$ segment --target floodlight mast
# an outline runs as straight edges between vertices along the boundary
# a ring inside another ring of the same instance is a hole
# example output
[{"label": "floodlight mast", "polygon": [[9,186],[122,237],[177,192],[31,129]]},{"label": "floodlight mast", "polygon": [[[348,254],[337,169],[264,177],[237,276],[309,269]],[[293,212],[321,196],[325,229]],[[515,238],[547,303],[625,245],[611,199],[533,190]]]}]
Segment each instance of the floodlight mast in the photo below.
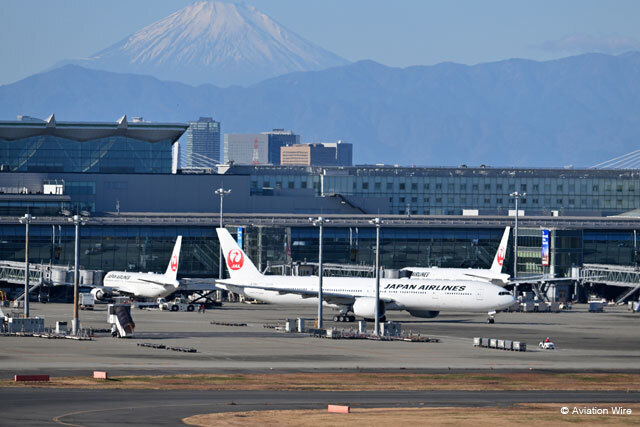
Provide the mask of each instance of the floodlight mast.
[{"label": "floodlight mast", "polygon": [[519,218],[518,202],[520,198],[526,198],[526,193],[519,193],[518,191],[510,193],[510,196],[514,198],[515,202],[515,216],[514,239],[514,257],[513,274],[513,278],[516,279],[517,277],[517,269],[518,247],[518,216]]},{"label": "floodlight mast", "polygon": [[[213,192],[220,197],[220,217],[219,228],[223,228],[223,200],[225,196],[231,194],[231,189],[225,189],[221,187]],[[221,279],[223,278],[223,259],[222,248],[220,244],[219,255],[219,274],[218,278]]]},{"label": "floodlight mast", "polygon": [[380,236],[380,228],[383,223],[379,217],[376,217],[368,222],[376,227],[376,266],[375,299],[375,309],[374,313],[375,317],[375,324],[374,334],[379,336],[380,332],[380,315],[379,311],[380,305],[380,254],[379,250]]},{"label": "floodlight mast", "polygon": [[318,265],[318,319],[317,328],[323,328],[323,257],[322,259],[323,251],[323,224],[331,221],[321,216],[320,216],[316,218],[309,218],[309,221],[315,226],[319,226],[319,242]]},{"label": "floodlight mast", "polygon": [[21,224],[25,224],[25,266],[24,299],[24,317],[28,318],[30,314],[29,311],[29,284],[30,286],[29,276],[29,226],[31,222],[34,218],[31,214],[27,213],[22,217],[18,219]]}]

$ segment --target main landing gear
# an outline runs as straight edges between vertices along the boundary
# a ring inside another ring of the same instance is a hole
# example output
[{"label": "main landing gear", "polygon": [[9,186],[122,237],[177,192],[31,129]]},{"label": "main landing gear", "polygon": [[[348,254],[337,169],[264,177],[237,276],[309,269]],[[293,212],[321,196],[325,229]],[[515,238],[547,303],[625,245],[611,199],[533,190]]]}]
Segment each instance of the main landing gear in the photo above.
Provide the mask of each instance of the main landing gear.
[{"label": "main landing gear", "polygon": [[488,313],[488,318],[487,323],[489,324],[493,324],[495,323],[495,319],[496,311],[492,311]]},{"label": "main landing gear", "polygon": [[339,314],[333,316],[333,321],[336,322],[346,322],[348,323],[355,322],[356,318],[354,315],[347,315]]}]

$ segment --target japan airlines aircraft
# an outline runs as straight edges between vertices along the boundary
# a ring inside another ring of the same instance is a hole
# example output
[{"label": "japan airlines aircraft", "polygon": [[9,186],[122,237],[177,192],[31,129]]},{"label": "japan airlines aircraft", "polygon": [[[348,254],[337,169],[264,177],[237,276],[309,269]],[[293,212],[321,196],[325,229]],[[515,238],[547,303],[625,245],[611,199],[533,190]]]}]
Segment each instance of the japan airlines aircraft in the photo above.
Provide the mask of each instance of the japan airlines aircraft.
[{"label": "japan airlines aircraft", "polygon": [[164,297],[176,291],[179,285],[177,278],[177,273],[181,246],[182,236],[178,236],[167,268],[165,274],[147,273],[140,273],[121,271],[112,271],[107,273],[103,280],[103,286],[93,288],[91,292],[96,299],[100,300],[115,294],[132,296],[136,298],[153,298]]},{"label": "japan airlines aircraft", "polygon": [[481,280],[488,281],[494,284],[502,286],[509,284],[510,275],[501,272],[506,254],[510,230],[510,227],[506,227],[499,246],[490,269],[454,268],[446,268],[432,267],[428,268],[420,267],[406,267],[401,270],[411,271],[411,278],[422,279],[426,278],[431,279],[466,280]]},{"label": "japan airlines aircraft", "polygon": [[[496,311],[508,307],[514,303],[515,298],[501,287],[484,281],[457,280],[409,279],[386,279],[380,278],[380,315],[382,321],[386,310],[407,310],[413,317],[430,318],[436,317],[440,311],[479,312],[488,312],[491,324]],[[318,306],[318,276],[292,276],[262,275],[225,228],[218,228],[217,232],[231,279],[216,280],[217,287],[258,300],[271,303]],[[371,319],[375,317],[375,278],[324,277],[323,282],[323,300],[326,305],[340,310],[340,315],[334,316],[334,321],[354,321],[356,316]]]}]

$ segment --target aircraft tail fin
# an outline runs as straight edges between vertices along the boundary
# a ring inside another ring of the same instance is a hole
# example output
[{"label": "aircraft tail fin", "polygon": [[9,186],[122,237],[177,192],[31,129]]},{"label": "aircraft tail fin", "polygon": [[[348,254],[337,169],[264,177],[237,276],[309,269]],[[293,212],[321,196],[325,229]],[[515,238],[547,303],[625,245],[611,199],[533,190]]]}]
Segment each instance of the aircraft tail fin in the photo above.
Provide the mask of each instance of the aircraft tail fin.
[{"label": "aircraft tail fin", "polygon": [[175,281],[177,277],[177,274],[179,262],[181,248],[182,236],[178,236],[171,256],[169,264],[165,273],[165,277],[171,280]]},{"label": "aircraft tail fin", "polygon": [[233,238],[229,232],[229,231],[224,228],[217,228],[216,230],[229,273],[231,279],[248,279],[262,276],[259,271]]},{"label": "aircraft tail fin", "polygon": [[490,269],[490,272],[500,274],[502,270],[503,264],[506,254],[510,231],[510,227],[508,225],[505,229],[499,246]]}]

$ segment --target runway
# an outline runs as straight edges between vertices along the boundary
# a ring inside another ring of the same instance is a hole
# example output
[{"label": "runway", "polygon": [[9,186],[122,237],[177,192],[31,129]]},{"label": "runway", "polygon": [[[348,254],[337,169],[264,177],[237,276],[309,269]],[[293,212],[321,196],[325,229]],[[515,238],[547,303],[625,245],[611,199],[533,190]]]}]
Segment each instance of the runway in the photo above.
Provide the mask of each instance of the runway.
[{"label": "runway", "polygon": [[583,392],[569,391],[392,391],[358,392],[270,391],[116,390],[103,390],[35,388],[0,388],[0,426],[45,426],[58,425],[91,426],[140,425],[171,426],[180,424],[183,418],[197,414],[218,412],[281,409],[326,409],[327,404],[345,404],[355,407],[478,406],[503,406],[519,403],[558,403],[558,411],[563,403],[640,403],[640,393],[616,391],[612,392],[592,391]]}]

